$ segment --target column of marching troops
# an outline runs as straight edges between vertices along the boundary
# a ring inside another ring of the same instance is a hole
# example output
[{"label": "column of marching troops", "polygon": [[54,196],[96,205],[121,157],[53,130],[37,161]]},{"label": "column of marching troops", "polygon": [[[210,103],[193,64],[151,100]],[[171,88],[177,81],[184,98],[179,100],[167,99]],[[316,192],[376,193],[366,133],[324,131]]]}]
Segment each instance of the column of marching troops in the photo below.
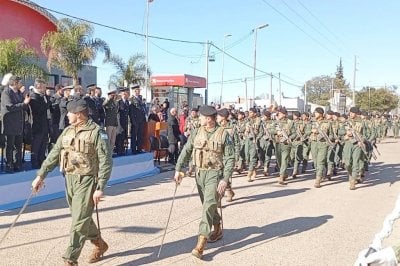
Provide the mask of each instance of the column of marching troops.
[{"label": "column of marching troops", "polygon": [[[265,110],[261,112],[253,107],[247,112],[225,109],[217,110],[217,122],[229,132],[235,148],[235,164],[234,173],[239,174],[247,170],[247,182],[253,182],[257,176],[257,169],[262,167],[264,176],[269,176],[278,171],[278,183],[285,186],[289,177],[294,179],[306,172],[311,157],[311,165],[315,172],[314,188],[320,188],[324,180],[330,181],[341,170],[346,170],[349,180],[349,190],[355,190],[356,184],[362,183],[371,160],[376,160],[379,153],[376,144],[386,137],[388,130],[392,127],[394,138],[399,136],[400,119],[396,114],[390,121],[386,115],[370,115],[356,107],[352,107],[348,115],[342,115],[337,112],[329,111],[325,112],[321,107],[316,108],[312,114],[305,112],[293,111],[289,120],[287,111],[284,107],[276,109],[272,112]],[[192,115],[186,120],[185,135],[190,135],[191,131],[200,126],[198,120],[197,109],[192,109]],[[226,192],[226,201],[231,201],[235,195],[229,183]],[[191,161],[186,175],[191,176],[194,170]],[[271,160],[275,155],[275,161]],[[292,168],[291,173],[288,168]]]}]

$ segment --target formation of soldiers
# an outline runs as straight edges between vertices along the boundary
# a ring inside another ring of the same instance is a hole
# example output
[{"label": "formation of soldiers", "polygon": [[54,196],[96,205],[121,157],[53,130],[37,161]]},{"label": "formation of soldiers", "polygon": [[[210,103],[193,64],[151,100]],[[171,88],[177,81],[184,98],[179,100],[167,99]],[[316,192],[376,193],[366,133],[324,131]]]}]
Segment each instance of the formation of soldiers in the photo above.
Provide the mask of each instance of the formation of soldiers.
[{"label": "formation of soldiers", "polygon": [[[260,113],[255,107],[246,112],[224,109],[219,109],[217,113],[217,121],[219,125],[227,130],[233,141],[235,156],[235,162],[234,174],[240,174],[247,170],[247,180],[250,182],[254,181],[257,175],[257,169],[262,168],[263,176],[269,176],[278,171],[278,184],[287,185],[286,181],[289,177],[296,178],[300,175],[305,174],[308,168],[310,159],[312,158],[312,167],[315,171],[315,180],[314,187],[320,188],[323,180],[331,180],[341,168],[347,171],[349,178],[349,188],[354,191],[356,184],[362,182],[371,160],[376,158],[379,153],[376,144],[387,136],[388,129],[392,128],[395,139],[399,134],[400,119],[396,115],[390,121],[384,116],[369,116],[366,111],[361,112],[358,107],[352,107],[348,115],[341,115],[337,112],[329,111],[325,112],[322,108],[318,107],[311,113],[295,111],[289,117],[286,108],[278,108],[271,112],[267,109]],[[199,128],[197,109],[193,109],[191,117],[187,121],[187,137],[194,128]],[[227,190],[227,202],[232,200],[234,193],[229,184]],[[190,176],[194,170],[190,162],[189,169],[186,174]]]}]

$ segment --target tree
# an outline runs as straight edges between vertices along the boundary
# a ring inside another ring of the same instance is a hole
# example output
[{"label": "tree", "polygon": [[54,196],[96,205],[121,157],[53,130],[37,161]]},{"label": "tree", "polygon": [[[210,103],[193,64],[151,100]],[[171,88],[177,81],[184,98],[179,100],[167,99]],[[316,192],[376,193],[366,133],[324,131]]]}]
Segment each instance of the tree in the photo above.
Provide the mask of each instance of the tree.
[{"label": "tree", "polygon": [[356,93],[356,105],[360,107],[360,109],[372,112],[375,111],[381,113],[390,111],[394,109],[398,106],[399,100],[398,95],[397,97],[396,92],[385,88],[364,87],[362,90]]},{"label": "tree", "polygon": [[49,32],[44,35],[41,41],[41,47],[43,52],[48,58],[47,65],[49,69],[52,67],[56,67],[62,70],[73,78],[73,85],[78,84],[78,73],[84,66],[90,64],[95,59],[97,52],[101,51],[105,53],[105,58],[108,58],[110,54],[110,49],[106,42],[97,38],[93,39],[92,37],[94,32],[92,26],[85,22],[78,21],[74,21],[68,18],[63,18],[57,23],[58,31],[56,32]]},{"label": "tree", "polygon": [[[315,77],[308,81],[307,82],[307,101],[316,104],[324,106],[328,106],[329,104],[329,100],[331,97],[332,83],[333,79],[331,77],[324,75],[326,76],[321,76]],[[304,87],[303,89],[303,95],[304,93]]]},{"label": "tree", "polygon": [[[142,62],[145,58],[143,54],[137,53],[129,58],[128,62],[126,64],[123,59],[117,55],[111,55],[103,62],[107,62],[113,65],[116,69],[117,73],[112,75],[110,78],[109,84],[114,87],[121,86],[125,86],[129,84],[135,84],[144,85],[145,81],[146,65]],[[149,77],[151,72],[148,67],[148,75]]]},{"label": "tree", "polygon": [[10,72],[14,74],[25,78],[28,77],[43,77],[45,73],[43,69],[38,66],[38,57],[34,48],[29,47],[26,43],[24,39],[20,38],[14,39],[8,39],[0,40],[0,76]]}]

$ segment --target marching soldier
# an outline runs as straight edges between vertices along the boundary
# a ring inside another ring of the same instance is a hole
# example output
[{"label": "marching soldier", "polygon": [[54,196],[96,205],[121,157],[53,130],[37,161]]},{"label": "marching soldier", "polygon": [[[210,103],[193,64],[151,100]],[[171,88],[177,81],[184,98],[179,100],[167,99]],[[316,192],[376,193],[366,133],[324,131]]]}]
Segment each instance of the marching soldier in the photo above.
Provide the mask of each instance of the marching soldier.
[{"label": "marching soldier", "polygon": [[[200,121],[197,108],[192,108],[190,115],[185,121],[184,132],[185,137],[188,138],[193,130],[200,127]],[[188,170],[186,173],[187,176],[191,177],[194,169],[193,168],[193,164],[191,159],[189,162]]]},{"label": "marching soldier", "polygon": [[[307,169],[309,157],[311,150],[311,146],[309,138],[305,135],[304,138],[305,136],[303,143],[303,153],[302,158],[303,156],[302,169],[302,173],[305,174]],[[303,121],[304,126],[306,130],[304,133],[307,134],[305,133],[309,132],[311,124],[310,120],[310,116],[309,113],[305,112],[303,112],[301,116],[301,120]]]},{"label": "marching soldier", "polygon": [[269,173],[269,168],[273,153],[275,149],[274,146],[275,145],[273,136],[271,132],[273,132],[275,128],[275,125],[273,120],[271,120],[271,114],[269,111],[265,110],[263,113],[263,118],[261,124],[262,129],[263,133],[264,133],[260,139],[260,148],[263,152],[263,160],[264,164],[263,175],[268,177]]},{"label": "marching soldier", "polygon": [[287,110],[284,108],[280,108],[276,111],[278,112],[277,116],[277,120],[275,124],[276,128],[271,132],[275,135],[276,149],[276,158],[279,168],[279,176],[278,183],[282,185],[286,185],[285,181],[288,176],[287,170],[290,158],[290,156],[292,141],[296,136],[296,134],[293,126],[293,122],[287,118]]},{"label": "marching soldier", "polygon": [[299,173],[299,164],[303,162],[303,145],[305,136],[306,128],[307,124],[300,118],[300,112],[296,111],[294,112],[293,113],[293,121],[294,125],[293,125],[296,133],[296,137],[292,143],[291,156],[292,161],[294,162],[293,167],[293,169],[292,178],[296,178]]},{"label": "marching soldier", "polygon": [[249,117],[246,123],[245,130],[244,152],[247,164],[248,164],[248,182],[252,182],[257,175],[256,171],[257,157],[257,142],[260,132],[260,118],[257,117],[257,110],[254,108],[250,108],[249,113]]},{"label": "marching soldier", "polygon": [[[190,136],[179,157],[176,167],[174,179],[179,184],[183,175],[181,172],[184,164],[192,157],[194,166],[196,167],[196,181],[198,190],[203,207],[202,216],[199,227],[199,235],[197,245],[192,251],[192,255],[201,259],[207,242],[214,242],[222,238],[223,234],[221,224],[221,217],[218,213],[217,208],[218,199],[223,195],[228,184],[229,179],[232,175],[234,163],[234,149],[232,140],[228,132],[222,127],[218,126],[216,119],[217,112],[213,106],[201,106],[200,113],[201,127],[195,130]],[[212,226],[215,229],[211,232]]]},{"label": "marching soldier", "polygon": [[237,119],[235,127],[239,138],[239,149],[235,155],[235,158],[238,158],[236,168],[236,172],[241,173],[244,168],[244,164],[245,160],[246,160],[244,146],[245,148],[245,135],[246,123],[245,114],[243,111],[239,111],[241,112],[238,112],[238,119]]},{"label": "marching soldier", "polygon": [[108,245],[102,238],[99,231],[92,218],[94,206],[98,204],[101,199],[112,169],[112,159],[110,150],[105,132],[89,118],[87,101],[80,99],[76,99],[68,103],[68,118],[70,122],[70,126],[63,131],[53,148],[37,173],[37,176],[32,183],[32,188],[33,192],[38,192],[42,187],[47,174],[50,172],[59,164],[65,176],[66,191],[68,204],[71,210],[72,222],[70,233],[70,242],[63,257],[66,266],[77,265],[80,254],[86,240],[90,240],[95,246],[89,259],[89,263],[93,263],[101,260],[101,256],[108,250]]},{"label": "marching soldier", "polygon": [[328,147],[327,158],[327,169],[326,178],[331,181],[331,177],[337,173],[336,165],[337,157],[337,142],[339,138],[338,137],[338,122],[336,118],[335,122],[333,119],[334,115],[333,111],[329,110],[326,114],[326,122],[327,120],[330,125],[331,130],[332,128],[332,135],[335,145],[331,147],[331,146]]},{"label": "marching soldier", "polygon": [[[317,107],[314,111],[315,120],[312,123],[311,131],[310,135],[311,147],[311,151],[315,169],[316,171],[316,177],[314,187],[319,189],[321,186],[321,182],[324,177],[324,171],[327,161],[328,147],[329,147],[328,143],[330,138],[332,138],[331,132],[332,132],[330,125],[328,121],[324,120],[324,111],[321,107]],[[330,179],[330,177],[327,178]]]},{"label": "marching soldier", "polygon": [[393,120],[392,124],[393,134],[394,139],[398,138],[399,136],[400,120],[398,116],[396,115],[395,114]]}]

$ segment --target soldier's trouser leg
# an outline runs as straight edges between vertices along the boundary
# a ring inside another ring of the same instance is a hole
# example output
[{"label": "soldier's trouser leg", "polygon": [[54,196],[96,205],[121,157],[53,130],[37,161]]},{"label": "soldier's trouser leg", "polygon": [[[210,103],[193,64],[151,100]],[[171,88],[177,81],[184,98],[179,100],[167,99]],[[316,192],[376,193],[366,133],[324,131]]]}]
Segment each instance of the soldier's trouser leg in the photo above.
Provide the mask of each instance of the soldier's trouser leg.
[{"label": "soldier's trouser leg", "polygon": [[316,174],[317,179],[323,177],[323,174],[326,163],[328,149],[328,145],[326,143],[322,142],[312,142],[311,146]]},{"label": "soldier's trouser leg", "polygon": [[268,170],[270,165],[271,159],[273,154],[274,146],[272,142],[268,141],[266,145],[265,151],[264,166],[264,172],[268,173]]},{"label": "soldier's trouser leg", "polygon": [[393,130],[394,138],[397,138],[399,135],[399,127],[395,126],[394,128],[393,126]]},{"label": "soldier's trouser leg", "polygon": [[327,175],[332,175],[334,171],[335,167],[335,154],[337,146],[335,144],[335,147],[333,149],[328,146],[327,157]]},{"label": "soldier's trouser leg", "polygon": [[303,145],[301,144],[294,144],[292,148],[293,156],[293,163],[294,161],[293,170],[293,175],[295,175],[299,173],[298,169],[299,167],[300,162],[304,161],[303,160]]},{"label": "soldier's trouser leg", "polygon": [[222,171],[210,170],[197,170],[196,173],[196,178],[197,186],[203,208],[202,212],[202,216],[199,227],[199,235],[203,235],[208,239],[211,232],[212,226],[220,223],[221,219],[220,215],[218,213],[217,208],[218,196],[217,189],[219,178],[222,174]]},{"label": "soldier's trouser leg", "polygon": [[309,158],[309,156],[311,149],[311,145],[309,141],[303,143],[303,151],[302,158],[303,156],[302,169],[302,173],[306,173],[304,172],[306,171]]},{"label": "soldier's trouser leg", "polygon": [[356,180],[360,175],[360,159],[362,155],[362,151],[360,147],[357,145],[353,145],[352,150],[351,148],[350,161],[351,162],[347,167],[347,169],[349,173],[349,179],[352,180]]},{"label": "soldier's trouser leg", "polygon": [[247,160],[248,158],[248,170],[251,171],[255,170],[255,167],[257,162],[257,158],[256,145],[252,140],[248,139],[246,141],[246,146],[247,148],[245,149],[246,155]]},{"label": "soldier's trouser leg", "polygon": [[280,165],[279,163],[280,169],[280,176],[286,177],[288,176],[287,171],[290,155],[291,145],[281,144],[279,144],[280,154]]},{"label": "soldier's trouser leg", "polygon": [[94,177],[90,176],[81,176],[80,178],[76,175],[67,175],[65,179],[66,181],[66,193],[67,201],[71,211],[72,221],[70,235],[70,242],[64,255],[63,258],[76,263],[86,240],[93,240],[99,238],[99,232],[92,218],[92,216],[94,205],[92,197],[96,186]]},{"label": "soldier's trouser leg", "polygon": [[243,165],[246,160],[245,153],[245,146],[243,142],[240,146],[239,152],[238,169],[240,169],[240,170],[244,168],[244,165]]}]

